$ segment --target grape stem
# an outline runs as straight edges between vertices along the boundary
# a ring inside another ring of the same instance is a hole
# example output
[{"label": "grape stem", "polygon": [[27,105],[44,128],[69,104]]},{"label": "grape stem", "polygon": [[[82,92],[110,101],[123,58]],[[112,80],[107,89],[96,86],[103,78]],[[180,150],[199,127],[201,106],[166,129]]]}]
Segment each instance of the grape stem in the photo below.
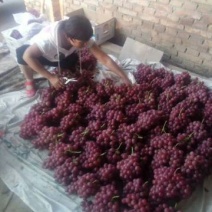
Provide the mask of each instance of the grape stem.
[{"label": "grape stem", "polygon": [[176,144],[175,146],[176,148],[179,144],[190,140],[193,134],[193,131],[192,133],[181,141]]},{"label": "grape stem", "polygon": [[203,118],[201,122],[201,124],[203,124],[205,120],[205,118]]},{"label": "grape stem", "polygon": [[89,85],[87,89],[85,92],[86,93],[88,93],[90,89]]},{"label": "grape stem", "polygon": [[63,135],[65,134],[63,133],[59,134],[58,133],[57,138],[64,136]]},{"label": "grape stem", "polygon": [[140,139],[143,139],[143,136],[140,136],[140,135],[136,133],[135,135]]},{"label": "grape stem", "polygon": [[180,168],[177,168],[174,173],[174,176],[179,169],[180,171]]},{"label": "grape stem", "polygon": [[102,129],[105,125],[104,123],[103,126],[102,124],[100,128]]},{"label": "grape stem", "polygon": [[179,113],[178,117],[180,117],[182,112],[184,108],[181,108],[180,112]]},{"label": "grape stem", "polygon": [[80,134],[84,136],[85,136],[89,131],[87,128],[85,131]]},{"label": "grape stem", "polygon": [[165,133],[166,133],[165,128],[167,121],[165,121],[161,131]]},{"label": "grape stem", "polygon": [[120,196],[113,196],[111,200],[111,201],[115,201],[113,200],[120,198]]},{"label": "grape stem", "polygon": [[123,143],[122,144],[121,142],[116,150],[118,151],[119,150]]},{"label": "grape stem", "polygon": [[103,156],[107,153],[105,152],[100,155],[101,156]]},{"label": "grape stem", "polygon": [[81,151],[77,151],[67,150],[67,152],[70,152],[72,154],[81,154]]},{"label": "grape stem", "polygon": [[143,185],[143,186],[149,183],[147,182],[149,181],[146,181]]}]

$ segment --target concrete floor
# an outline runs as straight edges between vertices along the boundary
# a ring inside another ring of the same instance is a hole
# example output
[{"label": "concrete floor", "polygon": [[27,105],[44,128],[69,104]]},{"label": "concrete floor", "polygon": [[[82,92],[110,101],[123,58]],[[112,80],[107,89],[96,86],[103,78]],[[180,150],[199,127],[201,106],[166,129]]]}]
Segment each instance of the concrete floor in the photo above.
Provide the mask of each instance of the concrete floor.
[{"label": "concrete floor", "polygon": [[[19,197],[9,190],[2,180],[0,178],[0,212],[32,212],[32,210],[22,202]],[[17,25],[14,20],[12,14],[13,14],[26,11],[25,10],[24,0],[4,0],[4,4],[0,2],[0,32],[6,30],[7,29]],[[1,43],[3,36],[2,38],[1,32],[0,34],[0,41]]]}]

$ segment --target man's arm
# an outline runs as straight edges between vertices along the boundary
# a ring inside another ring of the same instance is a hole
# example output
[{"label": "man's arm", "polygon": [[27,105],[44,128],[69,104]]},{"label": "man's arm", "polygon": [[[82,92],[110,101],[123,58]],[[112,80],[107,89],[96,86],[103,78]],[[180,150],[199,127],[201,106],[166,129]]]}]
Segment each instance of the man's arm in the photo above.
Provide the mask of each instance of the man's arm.
[{"label": "man's arm", "polygon": [[116,74],[123,79],[126,84],[131,84],[130,80],[128,78],[121,68],[105,53],[94,43],[90,49],[90,51],[97,59],[98,60],[110,70]]},{"label": "man's arm", "polygon": [[37,46],[38,45],[34,44],[33,45],[28,47],[24,53],[23,58],[30,67],[35,71],[44,77],[48,79],[53,86],[57,89],[58,89],[63,86],[62,80],[60,80],[57,76],[52,74],[45,69],[43,65],[39,62],[38,58],[41,56],[42,56],[42,52],[40,50]]}]

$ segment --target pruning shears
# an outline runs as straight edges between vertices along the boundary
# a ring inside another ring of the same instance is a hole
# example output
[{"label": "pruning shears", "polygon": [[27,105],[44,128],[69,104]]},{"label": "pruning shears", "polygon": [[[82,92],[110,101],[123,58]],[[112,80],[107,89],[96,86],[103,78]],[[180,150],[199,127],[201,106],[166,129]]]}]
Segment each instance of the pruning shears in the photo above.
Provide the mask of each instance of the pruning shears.
[{"label": "pruning shears", "polygon": [[74,82],[78,81],[74,78],[71,78],[63,77],[64,81],[65,79],[65,84],[68,84],[70,82]]}]

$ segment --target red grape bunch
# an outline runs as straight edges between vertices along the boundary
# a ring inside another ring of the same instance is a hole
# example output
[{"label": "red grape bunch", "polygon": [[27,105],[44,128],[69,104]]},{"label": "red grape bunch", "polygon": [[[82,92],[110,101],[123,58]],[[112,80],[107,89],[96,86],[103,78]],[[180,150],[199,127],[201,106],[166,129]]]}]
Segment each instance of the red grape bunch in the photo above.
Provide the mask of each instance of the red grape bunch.
[{"label": "red grape bunch", "polygon": [[67,188],[68,193],[70,194],[74,194],[75,193],[81,197],[83,198],[87,198],[96,194],[98,191],[100,187],[100,184],[98,179],[96,175],[92,173],[87,173],[81,176],[78,176],[78,179],[74,182],[71,183]]},{"label": "red grape bunch", "polygon": [[119,174],[121,178],[122,179],[128,181],[133,179],[141,175],[143,171],[142,170],[142,165],[140,160],[139,155],[135,154],[131,154],[133,155],[130,155],[125,159],[122,160],[117,163],[117,169],[119,170]]},{"label": "red grape bunch", "polygon": [[119,193],[115,186],[113,184],[109,184],[101,187],[99,192],[95,195],[93,202],[91,203],[90,207],[86,207],[86,204],[85,207],[84,206],[83,211],[88,212],[92,211],[93,212],[107,211],[108,212],[119,212],[120,210],[120,205],[119,201],[120,197]]}]

